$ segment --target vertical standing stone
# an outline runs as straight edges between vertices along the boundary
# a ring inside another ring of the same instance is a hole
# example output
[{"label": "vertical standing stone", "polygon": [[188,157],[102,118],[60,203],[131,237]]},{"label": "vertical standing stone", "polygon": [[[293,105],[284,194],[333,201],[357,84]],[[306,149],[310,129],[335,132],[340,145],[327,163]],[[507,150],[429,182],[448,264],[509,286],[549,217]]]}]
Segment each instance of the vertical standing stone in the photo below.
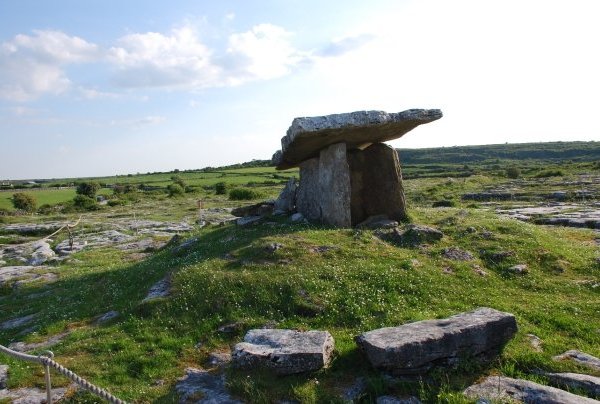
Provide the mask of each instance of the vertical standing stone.
[{"label": "vertical standing stone", "polygon": [[303,161],[300,165],[300,183],[296,193],[296,208],[306,219],[313,221],[321,221],[319,178],[319,158],[317,157]]},{"label": "vertical standing stone", "polygon": [[377,142],[362,151],[357,150],[349,153],[348,158],[350,167],[352,192],[351,205],[352,225],[358,224],[371,216],[380,215],[386,215],[391,219],[400,221],[406,218],[406,207],[399,159],[396,151],[391,147]]},{"label": "vertical standing stone", "polygon": [[350,171],[348,163],[345,143],[338,143],[329,146],[320,152],[318,173],[319,177],[319,182],[321,206],[321,220],[325,223],[338,227],[351,227],[350,194],[351,196]]}]

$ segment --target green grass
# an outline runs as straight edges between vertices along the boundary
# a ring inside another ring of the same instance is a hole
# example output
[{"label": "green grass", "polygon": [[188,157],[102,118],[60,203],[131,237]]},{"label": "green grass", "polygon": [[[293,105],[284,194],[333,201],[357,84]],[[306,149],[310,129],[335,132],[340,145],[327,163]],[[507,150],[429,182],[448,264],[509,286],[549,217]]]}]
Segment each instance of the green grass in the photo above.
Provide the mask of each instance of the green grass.
[{"label": "green grass", "polygon": [[[413,221],[438,227],[446,234],[442,241],[427,248],[403,248],[383,242],[368,231],[336,230],[308,225],[291,225],[279,218],[271,224],[247,229],[232,226],[208,228],[197,232],[198,241],[187,251],[177,253],[167,249],[142,262],[129,262],[126,254],[109,249],[78,253],[79,263],[59,267],[60,281],[50,286],[52,295],[29,301],[26,296],[46,289],[40,286],[30,285],[0,300],[3,319],[40,311],[40,330],[28,339],[33,340],[74,327],[77,331],[53,350],[60,362],[127,400],[146,402],[172,397],[172,387],[187,365],[201,366],[213,349],[227,349],[241,338],[244,330],[275,322],[279,328],[330,330],[336,341],[336,353],[332,368],[310,375],[276,378],[268,374],[230,371],[229,382],[234,392],[254,402],[266,402],[286,398],[309,402],[330,400],[346,383],[361,375],[373,381],[368,395],[406,392],[421,395],[423,399],[459,397],[461,389],[484,373],[498,372],[526,378],[535,367],[550,370],[578,370],[574,365],[552,362],[551,357],[573,347],[599,356],[600,336],[597,332],[600,297],[597,290],[583,281],[600,282],[592,231],[565,229],[549,229],[502,218],[476,210],[417,208],[411,212]],[[387,384],[365,363],[352,340],[355,335],[371,329],[424,319],[444,317],[484,305],[516,314],[520,331],[491,368],[472,366],[454,371],[433,373],[433,384]],[[530,275],[518,277],[505,272],[512,262],[493,265],[480,258],[486,250],[511,249],[515,254],[512,260],[530,265]],[[174,296],[150,303],[140,303],[149,288],[169,271],[174,271]],[[10,359],[12,386],[42,384],[42,373]],[[439,252],[446,246],[458,246],[474,253],[477,260],[467,263],[444,260]],[[93,317],[112,309],[122,314],[114,323],[100,327],[90,325]],[[216,328],[228,322],[241,322],[243,331],[234,336],[222,335]],[[524,335],[534,333],[544,340],[544,353],[532,352]],[[271,255],[264,247],[272,241],[285,246]],[[326,253],[312,253],[310,247],[324,245],[336,247]],[[474,273],[473,264],[481,265],[490,275],[484,278]],[[18,332],[1,331],[0,341],[11,341]],[[567,268],[562,274],[553,270],[559,261]],[[454,275],[443,274],[443,267],[452,267]],[[494,234],[492,239],[481,236],[485,230]],[[158,379],[166,381],[165,385],[155,385]],[[57,385],[67,383],[59,377]]]}]

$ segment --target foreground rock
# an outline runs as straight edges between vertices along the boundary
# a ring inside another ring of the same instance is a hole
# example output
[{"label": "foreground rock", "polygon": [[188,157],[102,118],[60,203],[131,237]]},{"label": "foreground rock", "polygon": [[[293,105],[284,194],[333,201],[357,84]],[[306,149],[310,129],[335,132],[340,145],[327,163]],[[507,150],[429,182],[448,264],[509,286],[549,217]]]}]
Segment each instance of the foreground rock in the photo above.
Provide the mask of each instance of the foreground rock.
[{"label": "foreground rock", "polygon": [[240,368],[251,369],[257,367],[268,368],[281,375],[293,374],[318,370],[329,365],[334,348],[334,339],[328,331],[311,331],[303,332],[291,330],[265,329],[256,329],[248,331],[242,343],[238,343],[234,348],[232,357],[234,365]]},{"label": "foreground rock", "polygon": [[489,308],[480,308],[471,312],[461,313],[443,320],[426,320],[395,327],[383,328],[367,332],[356,337],[357,344],[363,350],[371,364],[376,368],[398,374],[410,374],[423,373],[435,365],[454,365],[463,357],[487,359],[500,352],[503,346],[513,337],[517,330],[516,318],[511,314],[502,312]]},{"label": "foreground rock", "polygon": [[8,366],[6,365],[0,365],[0,390],[1,390],[5,389],[7,385],[6,384],[8,376]]},{"label": "foreground rock", "polygon": [[150,289],[147,295],[142,302],[147,302],[155,299],[168,297],[170,295],[171,283],[171,274],[169,274],[153,285]]},{"label": "foreground rock", "polygon": [[243,218],[249,216],[267,216],[272,214],[274,208],[275,202],[271,201],[266,201],[255,204],[248,205],[232,209],[231,214],[237,217]]},{"label": "foreground rock", "polygon": [[553,358],[555,360],[571,360],[575,362],[580,365],[585,366],[594,370],[600,371],[600,359],[586,353],[576,350],[570,350],[566,352]]},{"label": "foreground rock", "polygon": [[347,144],[349,149],[363,149],[371,144],[383,142],[401,137],[406,133],[420,125],[434,121],[442,117],[442,112],[437,109],[413,109],[395,113],[389,113],[382,111],[361,111],[323,116],[295,118],[287,132],[286,136],[282,138],[282,153],[278,154],[277,169],[291,168],[308,159],[317,156],[320,150],[334,144],[343,142]]},{"label": "foreground rock", "polygon": [[2,323],[0,323],[0,329],[12,329],[21,327],[24,325],[30,324],[37,316],[37,314],[31,314],[25,316],[5,321]]},{"label": "foreground rock", "polygon": [[43,276],[43,272],[47,270],[49,267],[41,266],[8,266],[0,268],[0,286],[11,283],[14,281],[22,280],[26,280],[33,281],[39,279]]},{"label": "foreground rock", "polygon": [[[8,402],[15,404],[31,404],[46,403],[46,389],[28,388],[22,388],[14,390],[0,390],[0,401],[5,400],[9,400]],[[52,403],[61,401],[67,391],[67,388],[56,388],[52,390]]]},{"label": "foreground rock", "polygon": [[600,378],[595,376],[573,373],[545,373],[544,375],[549,378],[549,383],[560,388],[566,388],[572,390],[577,390],[585,392],[588,395],[595,398],[600,398]]},{"label": "foreground rock", "polygon": [[423,244],[428,244],[436,242],[443,238],[443,233],[439,230],[428,226],[411,224],[407,226],[405,230],[395,229],[389,232],[380,233],[380,237],[384,239],[400,245],[404,245],[411,246]]},{"label": "foreground rock", "polygon": [[502,402],[510,402],[519,401],[527,403],[568,403],[572,404],[599,403],[596,400],[580,396],[552,387],[542,385],[529,381],[499,376],[493,376],[487,378],[482,382],[469,387],[463,392],[468,398],[475,399],[496,400]]},{"label": "foreground rock", "polygon": [[28,352],[40,349],[43,349],[51,347],[59,343],[72,332],[68,331],[53,336],[44,341],[31,343],[19,342],[12,343],[8,345],[8,348],[19,352]]},{"label": "foreground rock", "polygon": [[234,404],[242,404],[242,402],[232,398],[226,389],[225,379],[225,375],[220,373],[214,374],[202,369],[188,368],[184,377],[179,380],[175,387],[178,394],[180,403],[217,404],[217,403]]}]

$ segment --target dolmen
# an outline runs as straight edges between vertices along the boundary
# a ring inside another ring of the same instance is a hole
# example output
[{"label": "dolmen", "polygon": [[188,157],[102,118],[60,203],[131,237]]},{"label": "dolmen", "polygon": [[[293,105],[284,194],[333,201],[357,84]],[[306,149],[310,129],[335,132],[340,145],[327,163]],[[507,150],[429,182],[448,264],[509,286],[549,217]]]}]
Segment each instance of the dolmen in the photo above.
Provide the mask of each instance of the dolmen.
[{"label": "dolmen", "polygon": [[291,212],[295,210],[311,221],[323,223],[338,227],[352,227],[372,216],[384,215],[393,220],[402,220],[406,218],[406,207],[399,156],[395,149],[381,142],[399,138],[416,127],[442,118],[442,112],[438,109],[412,109],[401,112],[391,113],[380,111],[362,111],[324,116],[295,118],[286,135],[281,139],[282,149],[273,155],[273,162],[279,170],[300,166],[300,182],[297,188],[292,184],[287,185],[280,198],[286,201],[278,205]]}]

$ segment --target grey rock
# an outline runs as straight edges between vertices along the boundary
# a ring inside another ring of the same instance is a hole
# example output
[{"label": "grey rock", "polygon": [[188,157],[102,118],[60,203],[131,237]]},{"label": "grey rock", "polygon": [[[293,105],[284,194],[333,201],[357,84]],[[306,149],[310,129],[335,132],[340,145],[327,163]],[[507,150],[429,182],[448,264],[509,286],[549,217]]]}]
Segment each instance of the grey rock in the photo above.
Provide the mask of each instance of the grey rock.
[{"label": "grey rock", "polygon": [[390,232],[377,233],[381,238],[403,245],[413,245],[433,243],[438,241],[445,235],[439,230],[428,226],[411,224],[407,226],[405,230],[394,229]]},{"label": "grey rock", "polygon": [[346,402],[356,402],[367,392],[368,385],[364,377],[357,377],[351,385],[343,389],[342,395],[342,399]]},{"label": "grey rock", "polygon": [[592,369],[596,371],[600,371],[600,359],[586,353],[576,350],[569,350],[564,353],[553,358],[555,360],[571,360],[575,362],[580,365],[585,366]]},{"label": "grey rock", "polygon": [[544,376],[548,377],[550,384],[560,388],[583,391],[588,395],[595,398],[600,398],[600,377],[597,377],[589,375],[573,373],[544,373]]},{"label": "grey rock", "polygon": [[13,283],[13,288],[17,289],[26,284],[34,282],[50,283],[54,282],[58,280],[58,276],[54,273],[43,273],[41,274],[29,274],[30,276],[24,279],[18,280]]},{"label": "grey rock", "polygon": [[280,194],[275,202],[274,207],[274,211],[278,212],[282,212],[286,213],[295,211],[296,205],[296,192],[298,187],[297,183],[296,178],[292,177],[288,181]]},{"label": "grey rock", "polygon": [[398,154],[392,147],[381,143],[376,143],[363,150],[355,150],[348,152],[348,163],[350,168],[351,190],[351,212],[352,226],[365,221],[369,216],[384,215],[389,219],[399,221],[407,218],[406,205],[399,159]]},{"label": "grey rock", "polygon": [[9,344],[8,348],[20,352],[28,352],[40,349],[48,348],[55,345],[59,343],[71,333],[69,332],[64,332],[53,336],[49,338],[44,341],[33,343],[17,342]]},{"label": "grey rock", "polygon": [[320,219],[323,223],[338,227],[346,228],[351,227],[351,202],[350,173],[347,159],[345,143],[338,143],[329,146],[320,152],[318,177],[319,183],[320,207],[321,215]]},{"label": "grey rock", "polygon": [[112,310],[97,317],[97,319],[93,322],[96,324],[103,324],[108,322],[118,317],[121,314],[117,311]]},{"label": "grey rock", "polygon": [[211,366],[221,367],[231,362],[232,357],[230,352],[213,352],[209,354],[208,363]]},{"label": "grey rock", "polygon": [[233,322],[235,323],[230,323],[222,325],[223,326],[218,327],[218,331],[227,334],[236,334],[243,330],[244,326],[245,328],[245,323],[241,322]]},{"label": "grey rock", "polygon": [[280,164],[282,160],[282,152],[281,150],[277,150],[272,156],[271,160],[271,164],[274,166],[276,166]]},{"label": "grey rock", "polygon": [[314,253],[323,253],[331,251],[336,249],[339,247],[333,246],[321,245],[323,246],[318,246],[310,247],[309,250],[310,251]]},{"label": "grey rock", "polygon": [[317,156],[320,150],[337,143],[346,143],[349,149],[363,149],[373,143],[378,143],[398,138],[418,126],[441,118],[443,113],[439,110],[412,109],[397,113],[388,113],[381,111],[363,111],[314,117],[295,118],[287,132],[286,136],[281,139],[282,147],[282,152],[277,169],[291,168],[306,160]]},{"label": "grey rock", "polygon": [[179,379],[175,387],[179,397],[179,403],[184,404],[194,403],[199,404],[242,404],[242,402],[231,397],[226,388],[225,378],[225,374],[218,374],[210,373],[203,369],[187,368],[185,376]]},{"label": "grey rock", "polygon": [[29,324],[36,318],[37,314],[32,314],[16,318],[0,323],[0,329],[12,329],[21,327],[25,325]]},{"label": "grey rock", "polygon": [[527,339],[528,339],[530,344],[534,351],[538,352],[542,352],[543,351],[542,346],[542,341],[540,338],[533,334],[526,334]]},{"label": "grey rock", "polygon": [[245,216],[247,217],[242,217],[238,219],[237,219],[236,223],[238,226],[245,227],[253,225],[255,225],[261,222],[264,218],[263,216]]},{"label": "grey rock", "polygon": [[142,302],[147,302],[159,298],[164,298],[170,296],[171,282],[171,274],[169,274],[153,285],[150,289],[147,295]]},{"label": "grey rock", "polygon": [[237,217],[243,218],[249,216],[267,216],[272,214],[274,208],[275,202],[268,201],[264,201],[259,203],[235,208],[231,210],[231,214]]},{"label": "grey rock", "polygon": [[162,241],[156,241],[151,238],[147,238],[139,240],[119,245],[116,246],[117,249],[125,251],[130,251],[134,250],[141,251],[155,251],[160,249],[166,245],[166,242]]},{"label": "grey rock", "polygon": [[386,395],[387,396],[381,396],[377,397],[376,402],[376,404],[421,404],[421,401],[417,398],[413,396],[408,397],[404,398],[399,398],[394,396],[390,396]]},{"label": "grey rock", "polygon": [[55,257],[56,255],[54,251],[53,251],[48,243],[42,240],[37,242],[33,243],[32,247],[34,251],[33,252],[30,259],[28,260],[27,265],[38,266]]},{"label": "grey rock", "polygon": [[485,379],[480,383],[468,387],[464,392],[466,396],[472,399],[483,398],[489,400],[495,400],[503,402],[516,401],[531,403],[563,404],[568,403],[572,404],[597,403],[597,401],[592,399],[580,396],[552,387],[546,386],[525,380],[516,379],[500,376],[492,376]]},{"label": "grey rock", "polygon": [[508,272],[519,275],[523,275],[528,273],[529,272],[528,267],[526,264],[517,264],[508,268]]},{"label": "grey rock", "polygon": [[0,268],[0,285],[5,284],[17,279],[31,278],[35,276],[33,271],[47,268],[45,267],[23,266],[8,266]]},{"label": "grey rock", "polygon": [[358,228],[371,229],[392,229],[398,226],[398,222],[394,220],[389,219],[386,215],[374,215],[376,216],[371,216],[362,222],[355,226]]},{"label": "grey rock", "polygon": [[0,365],[0,390],[2,390],[6,388],[7,386],[8,375],[8,371],[9,367],[6,365]]},{"label": "grey rock", "polygon": [[[5,389],[0,391],[0,400],[10,400],[9,402],[13,404],[38,404],[46,402],[46,391],[41,389],[33,388],[21,388],[19,389],[11,390]],[[57,402],[62,399],[67,391],[67,388],[56,388],[51,390],[52,402]]]},{"label": "grey rock", "polygon": [[310,221],[320,221],[321,217],[320,198],[321,199],[319,181],[319,158],[317,157],[305,161],[300,164],[300,181],[296,196],[296,207],[297,211]]},{"label": "grey rock", "polygon": [[302,213],[295,213],[291,215],[290,220],[291,222],[296,223],[303,221],[305,219]]},{"label": "grey rock", "polygon": [[79,234],[75,236],[75,240],[72,249],[69,240],[64,240],[55,247],[56,252],[61,255],[68,255],[80,251],[85,248],[96,247],[103,247],[130,242],[135,237],[113,230],[101,231],[103,232],[84,234]]},{"label": "grey rock", "polygon": [[62,227],[66,223],[54,222],[47,223],[38,224],[26,223],[22,223],[6,225],[2,227],[2,230],[7,233],[14,233],[26,235],[27,234],[48,234],[52,233]]},{"label": "grey rock", "polygon": [[444,248],[441,255],[445,258],[453,260],[466,261],[473,260],[474,258],[473,254],[468,251],[455,247],[451,247],[447,248]]},{"label": "grey rock", "polygon": [[270,253],[274,253],[278,250],[284,247],[283,244],[279,243],[269,243],[265,248],[266,251]]},{"label": "grey rock", "polygon": [[334,347],[333,337],[326,331],[309,331],[303,332],[291,330],[265,329],[256,329],[248,331],[243,342],[236,344],[233,351],[233,364],[240,368],[249,368],[262,367],[272,369],[276,374],[284,375],[314,371],[328,366],[331,360]]},{"label": "grey rock", "polygon": [[356,342],[366,355],[371,364],[376,368],[398,374],[408,374],[423,373],[436,364],[454,364],[462,357],[478,357],[485,359],[500,352],[503,346],[513,337],[517,330],[516,318],[511,314],[502,312],[489,308],[480,308],[473,311],[457,314],[446,319],[421,321],[400,326],[383,328],[367,332],[356,337]]}]

